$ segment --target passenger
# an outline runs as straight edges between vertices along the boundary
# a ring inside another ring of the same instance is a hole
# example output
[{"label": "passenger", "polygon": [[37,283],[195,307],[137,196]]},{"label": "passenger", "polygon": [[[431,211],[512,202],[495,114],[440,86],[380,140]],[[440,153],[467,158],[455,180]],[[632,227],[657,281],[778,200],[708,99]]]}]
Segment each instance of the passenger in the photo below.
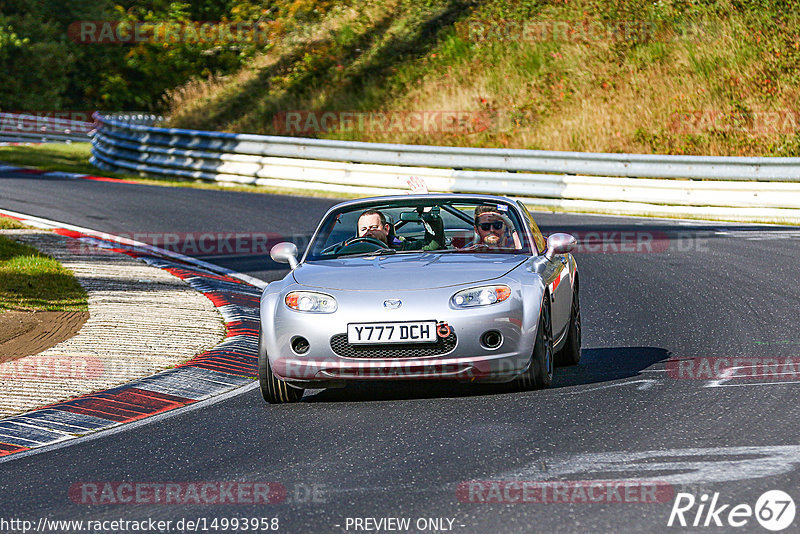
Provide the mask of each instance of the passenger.
[{"label": "passenger", "polygon": [[508,248],[517,249],[521,249],[521,241],[512,222],[501,210],[497,205],[481,205],[476,208],[474,214],[474,228],[476,236],[472,244],[473,247]]}]

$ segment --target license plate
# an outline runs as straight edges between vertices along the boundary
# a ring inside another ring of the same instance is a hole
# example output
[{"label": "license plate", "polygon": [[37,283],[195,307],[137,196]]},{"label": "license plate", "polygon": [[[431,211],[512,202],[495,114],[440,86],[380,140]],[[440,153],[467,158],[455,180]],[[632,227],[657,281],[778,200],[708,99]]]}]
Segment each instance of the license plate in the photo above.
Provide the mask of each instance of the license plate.
[{"label": "license plate", "polygon": [[420,322],[386,323],[350,323],[347,328],[348,340],[349,344],[373,344],[396,343],[432,343],[437,342],[436,321],[421,321]]}]

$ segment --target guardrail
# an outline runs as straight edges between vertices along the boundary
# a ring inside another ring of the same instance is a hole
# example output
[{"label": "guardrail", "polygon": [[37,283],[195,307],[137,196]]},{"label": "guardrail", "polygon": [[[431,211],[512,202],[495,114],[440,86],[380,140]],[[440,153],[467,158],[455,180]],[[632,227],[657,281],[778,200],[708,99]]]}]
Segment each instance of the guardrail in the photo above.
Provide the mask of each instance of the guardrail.
[{"label": "guardrail", "polygon": [[116,113],[103,113],[102,117],[112,120],[129,124],[147,126],[151,126],[157,122],[163,120],[162,116],[154,114],[141,112],[120,112]]},{"label": "guardrail", "polygon": [[94,128],[93,123],[61,118],[24,114],[0,113],[0,141],[5,142],[90,142],[89,134]]},{"label": "guardrail", "polygon": [[483,149],[353,142],[159,128],[95,114],[97,130],[93,135],[92,162],[103,169],[192,179],[365,194],[375,194],[407,191],[406,181],[413,175],[423,179],[431,191],[493,193],[515,196],[535,207],[622,214],[794,223],[800,222],[800,158],[754,158],[583,153],[504,149]]}]

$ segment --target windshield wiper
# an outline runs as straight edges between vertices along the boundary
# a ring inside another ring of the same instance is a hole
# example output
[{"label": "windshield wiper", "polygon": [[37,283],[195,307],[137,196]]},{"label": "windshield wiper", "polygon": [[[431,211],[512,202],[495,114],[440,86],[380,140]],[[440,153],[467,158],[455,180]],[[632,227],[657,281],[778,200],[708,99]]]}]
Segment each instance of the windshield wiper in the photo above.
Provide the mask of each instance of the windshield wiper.
[{"label": "windshield wiper", "polygon": [[348,254],[342,254],[337,256],[337,258],[348,257],[355,257],[376,256],[394,254],[398,251],[388,248],[384,249],[378,249],[374,251],[360,253]]}]

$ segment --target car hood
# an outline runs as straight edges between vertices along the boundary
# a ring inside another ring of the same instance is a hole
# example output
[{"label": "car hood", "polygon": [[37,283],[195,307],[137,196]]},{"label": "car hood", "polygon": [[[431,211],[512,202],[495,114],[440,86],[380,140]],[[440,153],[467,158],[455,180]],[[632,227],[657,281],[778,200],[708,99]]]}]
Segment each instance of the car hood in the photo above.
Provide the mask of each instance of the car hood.
[{"label": "car hood", "polygon": [[303,286],[339,290],[415,290],[454,286],[491,280],[506,274],[528,259],[526,255],[503,254],[452,254],[420,253],[333,259],[302,263],[293,272],[294,280]]}]

